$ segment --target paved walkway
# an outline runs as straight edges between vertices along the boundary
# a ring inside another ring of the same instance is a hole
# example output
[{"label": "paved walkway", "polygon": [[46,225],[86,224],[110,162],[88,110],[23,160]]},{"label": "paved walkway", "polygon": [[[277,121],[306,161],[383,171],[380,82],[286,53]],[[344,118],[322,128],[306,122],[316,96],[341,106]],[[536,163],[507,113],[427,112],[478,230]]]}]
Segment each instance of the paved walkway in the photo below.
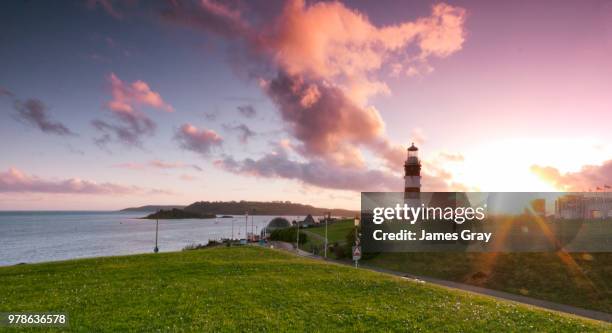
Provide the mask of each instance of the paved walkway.
[{"label": "paved walkway", "polygon": [[[366,264],[358,266],[361,268],[375,271],[417,281],[429,283],[448,288],[455,289],[492,297],[500,299],[524,304],[529,306],[541,308],[596,320],[612,323],[612,314],[598,311],[585,309],[563,304],[542,300],[524,296],[470,285],[456,282],[408,274],[404,272],[394,271]],[[296,251],[293,244],[281,242],[273,242],[274,247],[305,257],[317,260],[324,260],[327,262],[343,265],[353,266],[352,262],[329,259],[325,259],[302,250]]]}]

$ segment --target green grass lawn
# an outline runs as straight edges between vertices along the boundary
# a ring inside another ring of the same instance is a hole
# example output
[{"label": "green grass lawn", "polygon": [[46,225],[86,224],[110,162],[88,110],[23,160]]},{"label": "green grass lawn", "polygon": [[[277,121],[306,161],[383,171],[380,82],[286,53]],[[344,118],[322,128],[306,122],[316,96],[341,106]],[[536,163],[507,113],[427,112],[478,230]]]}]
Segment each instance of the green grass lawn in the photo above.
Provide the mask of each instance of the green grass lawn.
[{"label": "green grass lawn", "polygon": [[[565,332],[610,331],[612,326],[470,294],[418,283],[382,274],[298,257],[278,251],[248,246],[230,248],[222,247],[193,251],[77,260],[53,263],[24,265],[0,268],[0,311],[63,311],[69,314],[71,331],[93,332],[102,331],[347,331],[444,331],[461,332],[536,331]],[[30,331],[45,331],[40,328],[30,328]]]},{"label": "green grass lawn", "polygon": [[[439,278],[527,296],[604,312],[612,313],[612,253],[572,254],[568,256],[561,256],[554,253],[512,253],[502,254],[480,253],[385,253],[364,261],[371,265],[412,274]],[[328,232],[330,244],[336,241],[344,242],[353,225],[352,218],[329,226]],[[324,235],[324,227],[305,229],[320,235]],[[310,237],[309,243],[314,239]],[[334,253],[329,253],[330,258]]]},{"label": "green grass lawn", "polygon": [[384,253],[367,260],[368,264],[393,270],[465,283],[551,301],[605,312],[612,313],[612,253],[601,253],[561,255],[553,253],[507,253],[503,254],[487,253]]},{"label": "green grass lawn", "polygon": [[[339,221],[328,225],[328,241],[330,244],[336,242],[344,243],[346,239],[346,236],[351,230],[354,226],[354,219],[347,219],[345,220]],[[325,225],[324,225],[311,228],[305,229],[305,231],[314,233],[322,237],[325,237]]]},{"label": "green grass lawn", "polygon": [[[308,242],[300,246],[301,249],[310,252],[323,256],[324,252],[325,226],[324,224],[319,226],[303,229],[302,232],[308,234]],[[338,244],[343,245],[346,241],[346,235],[351,231],[354,226],[354,219],[347,219],[328,224],[328,244],[333,244],[337,242]],[[333,251],[328,251],[328,258],[337,259]]]}]

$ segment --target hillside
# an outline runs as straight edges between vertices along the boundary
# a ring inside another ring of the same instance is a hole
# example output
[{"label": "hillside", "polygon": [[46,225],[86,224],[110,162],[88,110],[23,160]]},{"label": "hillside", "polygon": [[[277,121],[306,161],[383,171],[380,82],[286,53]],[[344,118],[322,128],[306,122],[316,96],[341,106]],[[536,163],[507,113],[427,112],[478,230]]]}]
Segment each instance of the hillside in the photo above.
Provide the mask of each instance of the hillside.
[{"label": "hillside", "polygon": [[[412,253],[387,253],[371,254],[361,260],[368,265],[405,273],[442,279],[511,293],[608,313],[612,312],[612,253],[459,253],[447,252],[429,253],[416,252]],[[338,241],[342,246],[346,241],[346,237],[353,227],[353,219],[328,225],[328,237],[330,245]],[[303,232],[309,235],[308,241],[302,248],[310,252],[315,249],[322,254],[325,226],[307,228]],[[336,259],[336,254],[330,251],[327,255]]]},{"label": "hillside", "polygon": [[188,212],[184,210],[175,208],[170,210],[160,210],[157,212],[150,214],[143,218],[148,219],[205,219],[214,218],[217,216],[213,214],[203,214],[192,212]]},{"label": "hillside", "polygon": [[122,212],[156,212],[160,210],[162,210],[181,209],[185,207],[184,205],[148,205],[144,206],[136,207],[131,207],[119,210]]},{"label": "hillside", "polygon": [[296,203],[286,202],[266,202],[244,201],[217,202],[201,201],[192,204],[184,208],[185,211],[194,212],[202,214],[218,214],[241,215],[247,212],[252,215],[305,215],[309,214],[316,215],[324,215],[330,212],[334,216],[355,216],[357,211],[341,209],[318,208],[313,206]]},{"label": "hillside", "polygon": [[[378,331],[467,332],[533,331],[542,332],[610,332],[611,325],[531,308],[522,305],[415,282],[379,273],[302,258],[274,250],[248,246],[231,248],[221,247],[203,250],[76,260],[53,263],[0,267],[0,312],[17,311],[63,311],[68,313],[70,326],[61,330],[77,332],[136,331],[141,332],[164,331],[286,331],[306,332],[321,331],[335,332]],[[23,331],[54,331],[42,327]]]}]

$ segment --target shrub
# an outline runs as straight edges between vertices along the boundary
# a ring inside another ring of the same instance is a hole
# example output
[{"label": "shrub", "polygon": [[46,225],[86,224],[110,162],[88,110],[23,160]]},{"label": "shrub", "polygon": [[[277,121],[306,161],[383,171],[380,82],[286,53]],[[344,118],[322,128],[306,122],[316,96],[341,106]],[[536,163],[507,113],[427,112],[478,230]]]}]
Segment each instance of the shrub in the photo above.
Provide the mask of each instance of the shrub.
[{"label": "shrub", "polygon": [[[270,238],[271,240],[288,242],[291,243],[295,243],[297,240],[297,230],[295,227],[279,229],[272,231]],[[305,244],[308,240],[308,235],[304,233],[300,232],[299,239],[299,244]]]},{"label": "shrub", "polygon": [[346,252],[347,254],[346,247],[347,246],[342,246],[337,243],[335,243],[332,249],[334,254],[335,255],[337,259],[342,259],[346,257]]},{"label": "shrub", "polygon": [[212,247],[222,245],[220,244],[223,244],[216,240],[209,240],[207,244],[193,243],[186,246],[181,250],[186,251],[203,249],[208,247]]},{"label": "shrub", "polygon": [[181,250],[185,251],[196,250],[201,249],[206,247],[206,245],[198,243],[193,243],[188,245],[187,245]]},{"label": "shrub", "polygon": [[347,234],[345,239],[346,241],[346,246],[344,247],[345,255],[345,256],[351,258],[352,260],[352,249],[355,244],[356,234],[360,232],[360,228],[352,228]]}]

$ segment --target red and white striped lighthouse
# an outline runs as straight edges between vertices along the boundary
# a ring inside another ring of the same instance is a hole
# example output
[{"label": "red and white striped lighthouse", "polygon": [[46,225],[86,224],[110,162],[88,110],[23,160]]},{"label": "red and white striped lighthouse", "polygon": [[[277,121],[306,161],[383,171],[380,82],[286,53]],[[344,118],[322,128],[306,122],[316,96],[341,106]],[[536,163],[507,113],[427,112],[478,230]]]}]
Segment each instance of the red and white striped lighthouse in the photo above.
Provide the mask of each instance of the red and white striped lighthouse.
[{"label": "red and white striped lighthouse", "polygon": [[418,199],[421,186],[421,177],[420,173],[421,169],[421,164],[418,155],[418,149],[413,143],[407,150],[407,159],[404,164],[405,174],[405,199]]}]

